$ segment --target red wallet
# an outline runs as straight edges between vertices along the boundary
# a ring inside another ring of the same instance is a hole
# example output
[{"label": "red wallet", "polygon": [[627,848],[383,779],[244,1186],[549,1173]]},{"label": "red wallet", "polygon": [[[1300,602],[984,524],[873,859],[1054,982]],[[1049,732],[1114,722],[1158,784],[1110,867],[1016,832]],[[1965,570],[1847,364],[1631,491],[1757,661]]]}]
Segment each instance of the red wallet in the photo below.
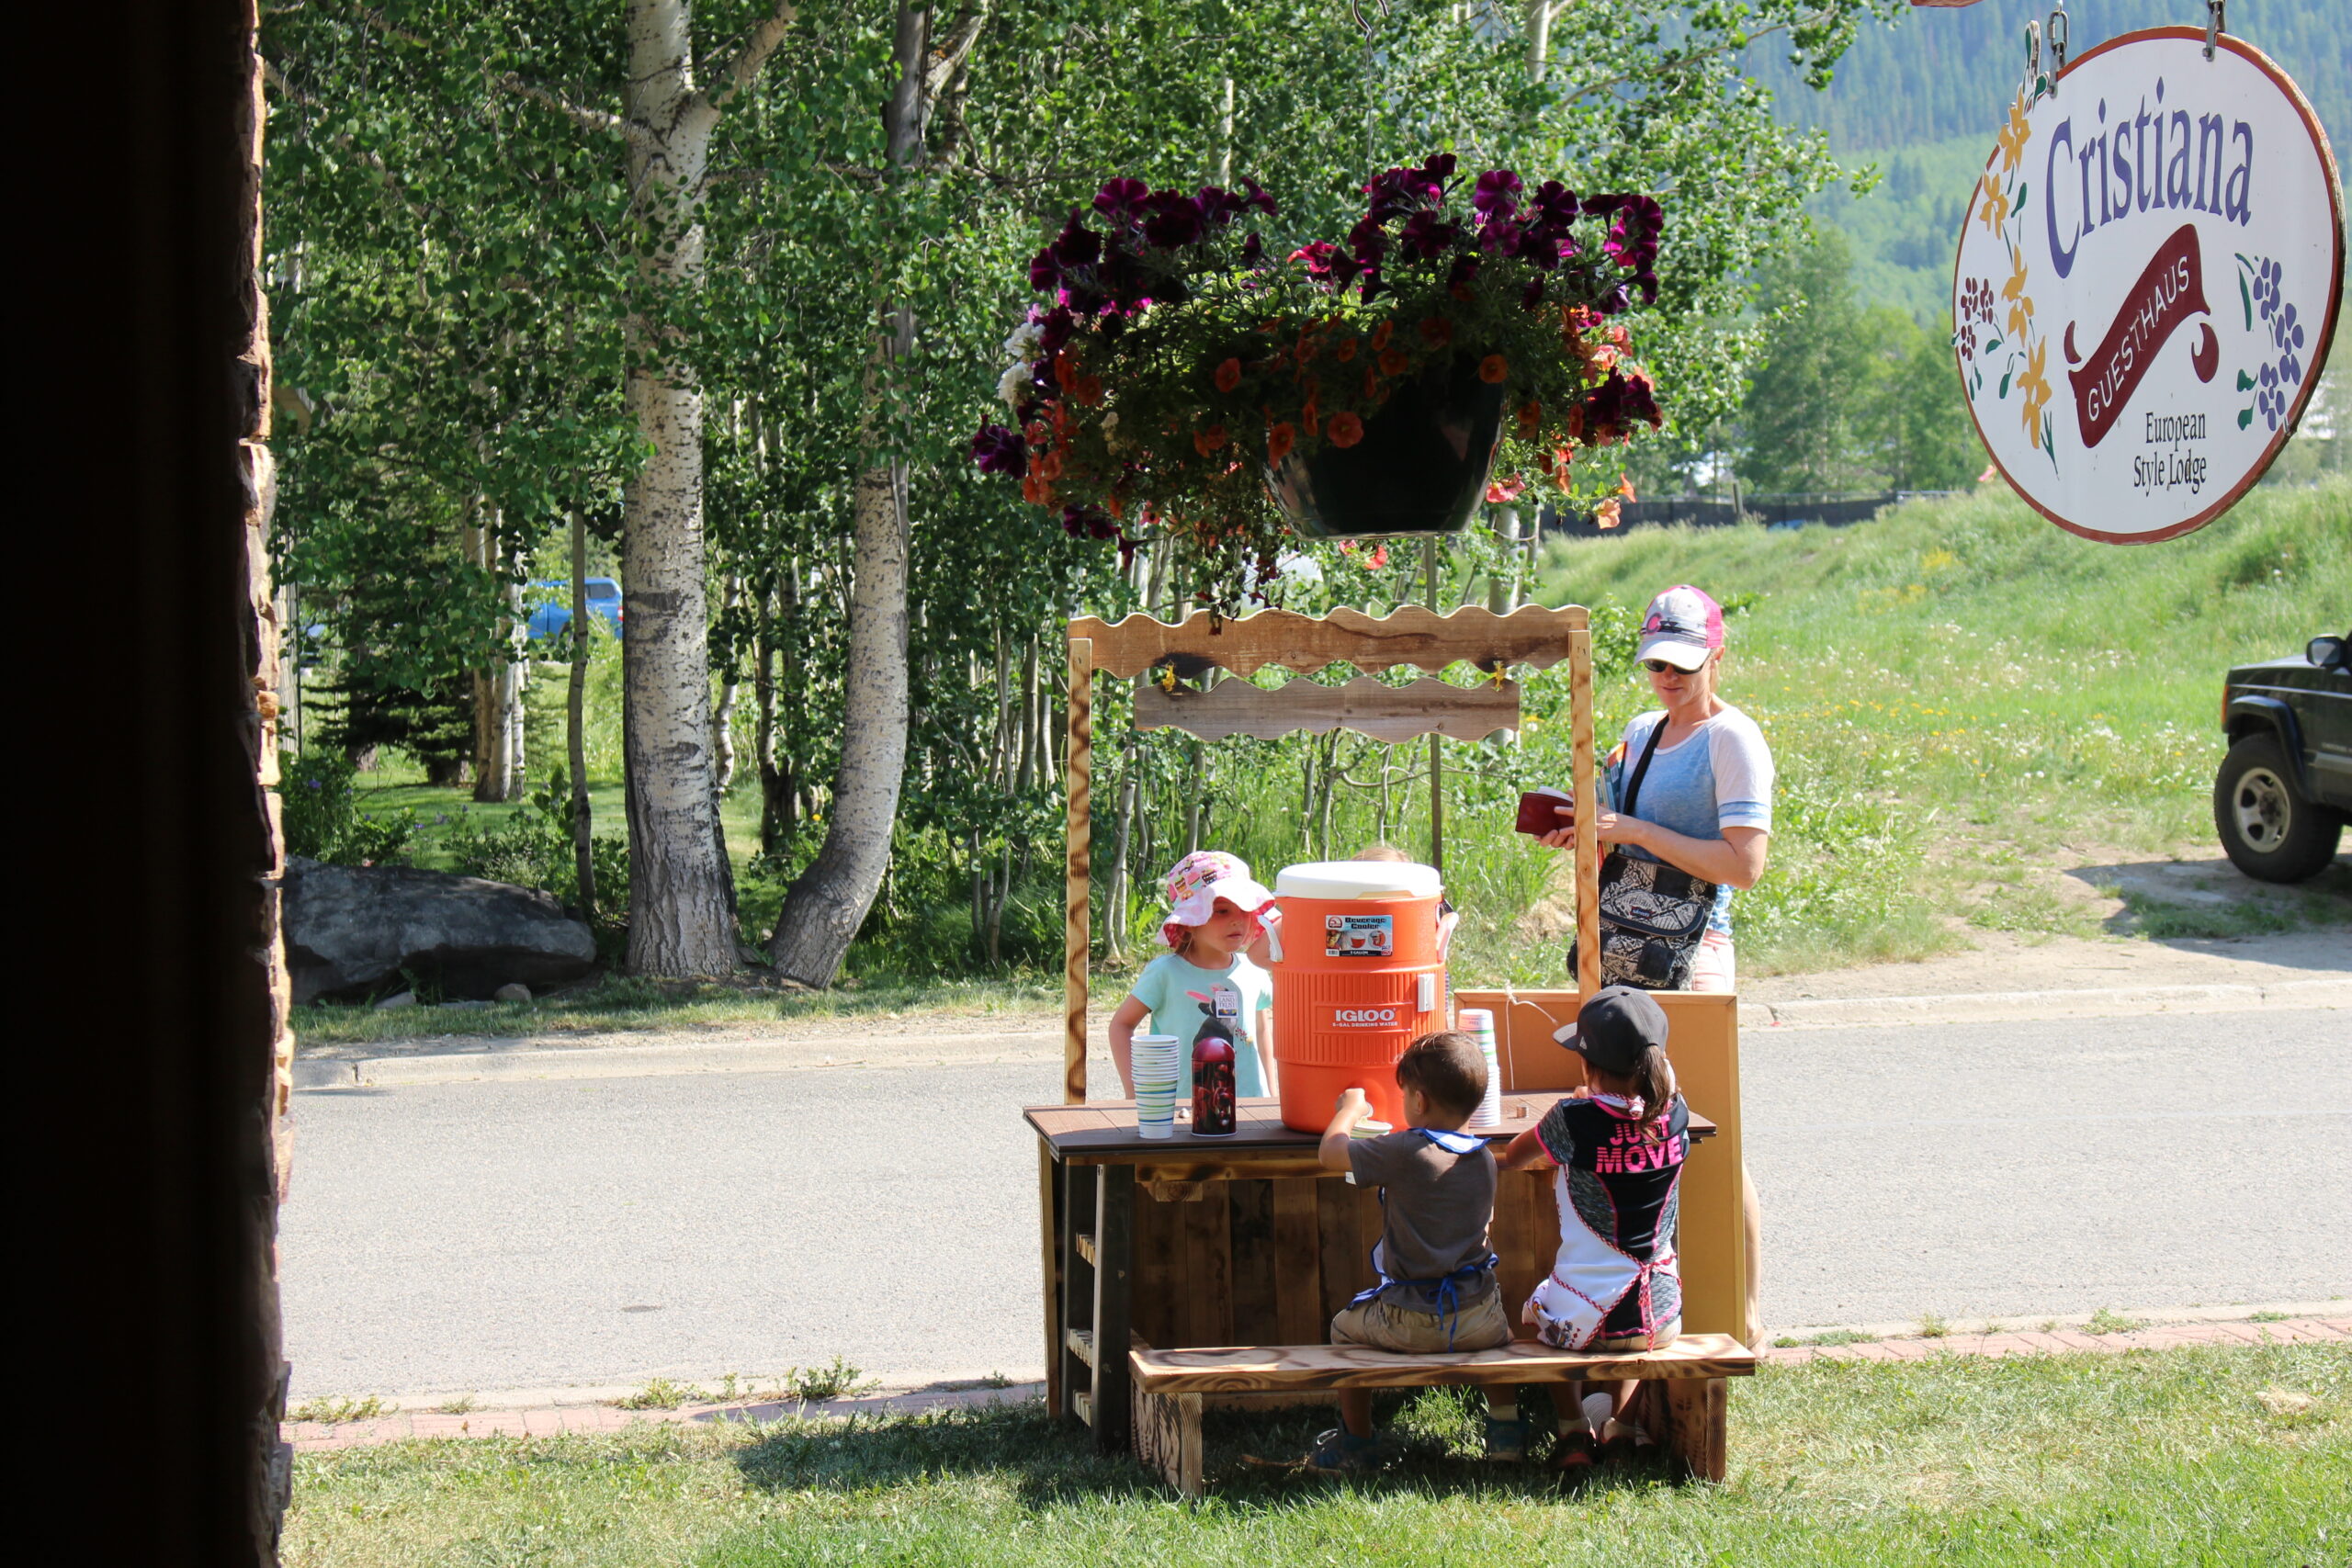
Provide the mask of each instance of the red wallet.
[{"label": "red wallet", "polygon": [[1522,794],[1519,803],[1516,831],[1538,837],[1572,824],[1574,818],[1558,816],[1555,808],[1570,805],[1571,799],[1568,793],[1547,786]]}]

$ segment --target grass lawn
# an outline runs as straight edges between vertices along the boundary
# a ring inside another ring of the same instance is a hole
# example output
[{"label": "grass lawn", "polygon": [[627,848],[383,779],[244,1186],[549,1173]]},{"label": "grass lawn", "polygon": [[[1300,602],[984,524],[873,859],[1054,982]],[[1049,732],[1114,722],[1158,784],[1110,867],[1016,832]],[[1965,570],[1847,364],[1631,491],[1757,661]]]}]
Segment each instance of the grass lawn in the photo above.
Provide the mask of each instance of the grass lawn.
[{"label": "grass lawn", "polygon": [[732,1428],[645,1427],[611,1437],[414,1442],[300,1458],[284,1553],[288,1565],[534,1564],[1534,1562],[1566,1565],[1772,1564],[2344,1564],[2352,1550],[2352,1359],[2339,1348],[2304,1346],[1769,1369],[1733,1386],[1731,1478],[1723,1486],[1677,1485],[1641,1462],[1566,1495],[1544,1469],[1478,1465],[1475,1418],[1457,1393],[1433,1390],[1385,1405],[1399,1455],[1380,1476],[1345,1483],[1240,1466],[1238,1454],[1301,1452],[1326,1412],[1210,1416],[1210,1499],[1189,1506],[1128,1463],[1100,1459],[1035,1404],[996,1411]]}]

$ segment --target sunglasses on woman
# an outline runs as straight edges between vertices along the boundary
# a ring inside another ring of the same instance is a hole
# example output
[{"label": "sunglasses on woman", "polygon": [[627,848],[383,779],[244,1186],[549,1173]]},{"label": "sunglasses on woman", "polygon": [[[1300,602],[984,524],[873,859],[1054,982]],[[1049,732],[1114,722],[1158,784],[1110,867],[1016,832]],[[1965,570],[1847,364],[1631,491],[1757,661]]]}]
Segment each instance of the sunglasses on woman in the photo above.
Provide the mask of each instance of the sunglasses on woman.
[{"label": "sunglasses on woman", "polygon": [[1695,673],[1694,671],[1685,670],[1680,666],[1661,659],[1646,659],[1639,661],[1641,668],[1653,674],[1667,672],[1670,671],[1679,673]]}]

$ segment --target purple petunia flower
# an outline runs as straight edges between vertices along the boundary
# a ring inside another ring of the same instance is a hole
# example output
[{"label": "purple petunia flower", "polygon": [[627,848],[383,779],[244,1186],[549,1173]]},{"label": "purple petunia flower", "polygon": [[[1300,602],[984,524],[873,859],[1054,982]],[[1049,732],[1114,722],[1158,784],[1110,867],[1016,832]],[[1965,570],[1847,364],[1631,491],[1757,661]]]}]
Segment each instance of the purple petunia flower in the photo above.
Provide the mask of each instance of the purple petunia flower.
[{"label": "purple petunia flower", "polygon": [[1288,260],[1304,262],[1309,278],[1318,282],[1330,281],[1333,277],[1336,262],[1340,258],[1338,247],[1329,242],[1315,242],[1292,253]]},{"label": "purple petunia flower", "polygon": [[1538,276],[1531,279],[1522,292],[1521,300],[1522,309],[1532,311],[1540,308],[1544,301],[1547,279]]},{"label": "purple petunia flower", "polygon": [[1276,202],[1254,179],[1244,176],[1241,182],[1246,188],[1246,194],[1239,197],[1236,211],[1256,210],[1269,217],[1278,216]]},{"label": "purple petunia flower", "polygon": [[1657,199],[1637,194],[1612,198],[1619,203],[1602,252],[1626,269],[1639,273],[1647,271],[1657,253],[1663,224],[1663,211]]},{"label": "purple petunia flower", "polygon": [[1447,284],[1449,288],[1459,288],[1471,282],[1477,275],[1482,259],[1475,254],[1465,254],[1456,257],[1449,270]]},{"label": "purple petunia flower", "polygon": [[1478,176],[1473,197],[1473,207],[1487,223],[1509,220],[1516,213],[1524,185],[1515,172],[1508,169],[1489,170]]},{"label": "purple petunia flower", "polygon": [[1026,441],[1019,431],[993,423],[984,423],[972,440],[970,451],[974,463],[983,473],[1018,478],[1025,477],[1028,470]]},{"label": "purple petunia flower", "polygon": [[1357,223],[1347,237],[1355,259],[1366,265],[1376,266],[1385,255],[1388,241],[1382,223],[1369,215]]},{"label": "purple petunia flower", "polygon": [[1433,260],[1446,252],[1461,233],[1460,226],[1444,221],[1438,210],[1425,209],[1415,212],[1408,220],[1396,238],[1399,248],[1418,260]]},{"label": "purple petunia flower", "polygon": [[1033,288],[1044,292],[1064,282],[1073,270],[1092,265],[1102,255],[1102,236],[1084,227],[1081,209],[1072,208],[1062,233],[1031,260],[1029,273]]},{"label": "purple petunia flower", "polygon": [[1239,262],[1246,266],[1257,266],[1262,263],[1264,255],[1262,241],[1260,232],[1252,231],[1246,235],[1239,255]]},{"label": "purple petunia flower", "polygon": [[1203,208],[1197,200],[1174,190],[1153,192],[1146,203],[1152,215],[1143,224],[1143,237],[1148,244],[1170,250],[1200,239],[1204,226]]},{"label": "purple petunia flower", "polygon": [[1481,230],[1479,240],[1481,249],[1492,254],[1510,256],[1519,254],[1527,235],[1524,227],[1513,219],[1505,217],[1488,221]]},{"label": "purple petunia flower", "polygon": [[1092,208],[1107,220],[1123,229],[1132,228],[1142,219],[1145,210],[1144,204],[1149,193],[1148,185],[1142,180],[1120,176],[1106,182],[1093,199]]},{"label": "purple petunia flower", "polygon": [[1551,226],[1563,228],[1575,220],[1580,212],[1577,193],[1555,180],[1547,180],[1533,195],[1530,202],[1536,221]]}]

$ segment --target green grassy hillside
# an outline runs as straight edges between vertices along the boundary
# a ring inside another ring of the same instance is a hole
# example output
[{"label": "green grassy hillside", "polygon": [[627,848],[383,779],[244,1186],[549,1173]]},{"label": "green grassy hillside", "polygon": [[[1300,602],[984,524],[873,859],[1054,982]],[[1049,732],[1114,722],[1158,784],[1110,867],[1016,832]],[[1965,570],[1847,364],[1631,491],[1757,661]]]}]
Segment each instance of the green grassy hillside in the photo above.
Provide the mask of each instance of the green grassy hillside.
[{"label": "green grassy hillside", "polygon": [[[1662,586],[1689,581],[1734,604],[1725,693],[1766,728],[1782,772],[1774,871],[1742,904],[1743,950],[1773,965],[1804,967],[1842,957],[1894,956],[1955,939],[1950,914],[1981,926],[2039,931],[2082,929],[2045,874],[2122,861],[2215,856],[2207,795],[2222,750],[2217,720],[2221,673],[2233,663],[2296,651],[2315,633],[2352,629],[2352,484],[2257,491],[2224,519],[2182,539],[2132,547],[2091,544],[2042,522],[2006,491],[1894,508],[1874,524],[1837,531],[1647,529],[1549,547],[1544,599],[1638,606]],[[2340,864],[2300,905],[2253,919],[2347,919],[2352,881]],[[2211,935],[2245,928],[2242,915],[2213,917]]]}]

